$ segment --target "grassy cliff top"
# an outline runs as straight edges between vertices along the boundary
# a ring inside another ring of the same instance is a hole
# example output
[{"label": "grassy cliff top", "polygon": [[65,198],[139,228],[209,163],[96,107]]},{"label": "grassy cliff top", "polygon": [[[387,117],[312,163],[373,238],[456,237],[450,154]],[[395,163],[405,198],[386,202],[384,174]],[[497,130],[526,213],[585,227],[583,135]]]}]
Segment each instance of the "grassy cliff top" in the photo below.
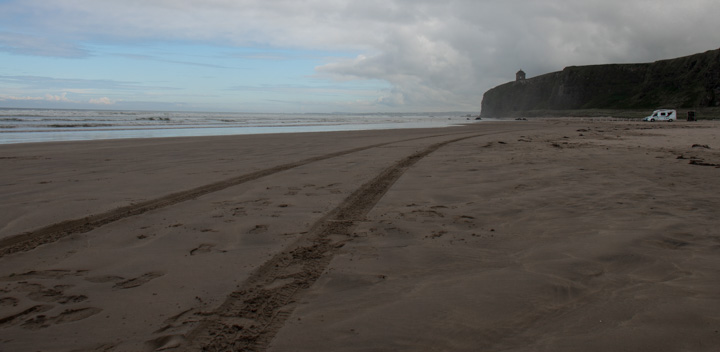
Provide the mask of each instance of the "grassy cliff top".
[{"label": "grassy cliff top", "polygon": [[625,116],[645,116],[655,109],[662,108],[678,109],[681,116],[685,116],[687,110],[697,110],[701,116],[718,116],[712,108],[720,108],[720,49],[688,56],[650,63],[571,66],[559,71],[501,85],[487,91],[483,97],[481,115],[489,117],[518,116],[567,116],[603,113],[619,114]]}]

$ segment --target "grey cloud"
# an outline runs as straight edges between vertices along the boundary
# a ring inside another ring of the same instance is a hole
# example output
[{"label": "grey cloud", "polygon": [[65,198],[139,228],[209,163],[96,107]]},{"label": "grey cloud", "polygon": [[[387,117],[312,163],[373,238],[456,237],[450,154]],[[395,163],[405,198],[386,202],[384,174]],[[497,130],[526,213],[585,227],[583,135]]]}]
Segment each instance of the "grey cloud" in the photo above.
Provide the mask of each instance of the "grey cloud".
[{"label": "grey cloud", "polygon": [[275,1],[253,0],[182,0],[128,1],[60,0],[52,1],[27,0],[15,4],[12,14],[32,10],[63,15],[42,17],[43,22],[25,24],[30,27],[46,27],[69,35],[125,41],[138,39],[189,40],[220,45],[253,46],[310,50],[349,51],[360,54],[355,59],[337,58],[317,67],[317,76],[341,80],[384,80],[393,86],[377,96],[376,103],[383,106],[437,109],[477,109],[484,90],[514,78],[514,72],[522,68],[530,77],[572,65],[651,61],[681,56],[716,48],[720,9],[715,0],[582,0],[549,0],[545,1],[513,0],[369,0],[363,1],[341,0]]},{"label": "grey cloud", "polygon": [[713,48],[716,42],[712,37],[718,10],[708,1],[690,1],[682,4],[668,1],[643,2],[635,1],[556,1],[552,2],[490,1],[450,1],[447,5],[428,5],[424,8],[420,7],[427,16],[424,21],[405,26],[389,27],[376,54],[351,60],[341,60],[318,67],[318,73],[336,76],[340,79],[349,77],[383,79],[392,83],[396,88],[380,100],[412,104],[432,102],[437,106],[476,107],[483,92],[492,86],[512,80],[516,70],[523,68],[532,76],[561,69],[565,66],[622,62],[643,62],[691,54]]}]

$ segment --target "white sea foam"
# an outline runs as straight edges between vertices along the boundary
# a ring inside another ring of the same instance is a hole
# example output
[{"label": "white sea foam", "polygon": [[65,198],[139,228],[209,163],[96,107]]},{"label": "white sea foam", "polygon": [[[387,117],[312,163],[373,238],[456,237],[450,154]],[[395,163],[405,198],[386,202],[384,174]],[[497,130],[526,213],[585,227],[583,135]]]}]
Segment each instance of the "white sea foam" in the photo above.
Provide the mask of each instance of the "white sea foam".
[{"label": "white sea foam", "polygon": [[441,127],[474,121],[468,113],[368,114],[266,114],[240,113],[164,112],[83,110],[0,109],[0,144],[34,142],[103,139],[222,135],[357,130],[407,128]]}]

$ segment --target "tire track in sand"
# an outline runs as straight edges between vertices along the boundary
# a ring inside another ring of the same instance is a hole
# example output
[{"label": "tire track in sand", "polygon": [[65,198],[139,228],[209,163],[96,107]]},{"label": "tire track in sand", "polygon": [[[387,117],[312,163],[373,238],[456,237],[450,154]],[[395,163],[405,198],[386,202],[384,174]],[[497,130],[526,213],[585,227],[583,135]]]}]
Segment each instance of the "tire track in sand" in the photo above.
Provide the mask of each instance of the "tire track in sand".
[{"label": "tire track in sand", "polygon": [[179,336],[162,336],[148,342],[153,348],[162,349],[176,347],[188,351],[264,351],[293,311],[296,297],[304,290],[310,287],[322,274],[339,248],[352,239],[352,232],[357,221],[361,221],[397,180],[413,165],[428,155],[446,145],[467,139],[495,133],[487,133],[463,137],[432,144],[423,150],[408,156],[386,169],[352,193],[337,207],[315,223],[306,235],[259,267],[237,290],[229,295],[223,304],[205,318],[194,330],[187,334],[185,343],[178,346]]},{"label": "tire track in sand", "polygon": [[425,136],[370,145],[336,152],[305,159],[246,174],[187,190],[174,193],[158,198],[118,208],[98,214],[93,214],[83,218],[67,220],[49,225],[32,231],[0,239],[0,257],[19,252],[29,251],[41,245],[51,243],[67,236],[89,232],[94,229],[119,220],[176,204],[247,182],[311,163],[345,155],[391,144],[450,135],[455,134],[463,134],[468,132]]}]

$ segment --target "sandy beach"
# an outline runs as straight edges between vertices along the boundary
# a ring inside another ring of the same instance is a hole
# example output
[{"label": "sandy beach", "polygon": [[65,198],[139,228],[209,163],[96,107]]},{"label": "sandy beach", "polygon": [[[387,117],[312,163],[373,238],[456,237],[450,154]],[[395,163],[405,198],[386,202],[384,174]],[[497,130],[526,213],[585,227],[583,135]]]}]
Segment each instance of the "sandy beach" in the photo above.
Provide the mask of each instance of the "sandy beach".
[{"label": "sandy beach", "polygon": [[481,123],[448,128],[40,143],[0,145],[0,351],[651,351],[716,351],[720,342],[720,125],[717,121],[653,123],[565,118]]}]

